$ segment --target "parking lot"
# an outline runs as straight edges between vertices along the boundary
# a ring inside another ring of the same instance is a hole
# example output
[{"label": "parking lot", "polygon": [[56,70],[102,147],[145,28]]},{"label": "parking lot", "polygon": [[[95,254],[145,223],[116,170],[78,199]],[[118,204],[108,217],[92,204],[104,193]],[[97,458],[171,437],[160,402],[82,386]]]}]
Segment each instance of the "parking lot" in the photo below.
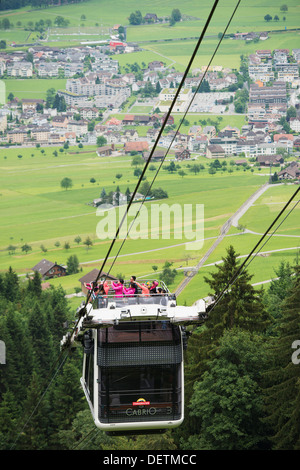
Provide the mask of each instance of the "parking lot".
[{"label": "parking lot", "polygon": [[233,92],[215,92],[213,93],[197,93],[190,108],[189,112],[199,112],[206,113],[208,112],[214,114],[222,114],[225,112],[226,106],[230,106],[230,104],[220,105],[216,105],[216,101],[221,100],[229,100],[231,96],[235,96]]}]

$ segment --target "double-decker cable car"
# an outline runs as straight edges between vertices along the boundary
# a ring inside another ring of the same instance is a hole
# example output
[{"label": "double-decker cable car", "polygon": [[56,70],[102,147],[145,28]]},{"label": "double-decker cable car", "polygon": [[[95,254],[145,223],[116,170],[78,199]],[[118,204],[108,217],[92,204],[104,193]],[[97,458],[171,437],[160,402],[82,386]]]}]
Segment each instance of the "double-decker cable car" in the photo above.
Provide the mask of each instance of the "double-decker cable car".
[{"label": "double-decker cable car", "polygon": [[[157,294],[146,297],[140,294],[129,297],[118,298],[108,295],[96,300],[98,305],[88,304],[86,315],[80,321],[77,329],[70,342],[83,345],[84,350],[81,383],[96,426],[111,434],[142,433],[161,432],[180,425],[184,418],[184,373],[183,352],[186,346],[186,334],[185,325],[197,322],[206,317],[205,302],[200,300],[194,307],[177,306],[175,296],[163,285],[163,294]],[[66,336],[62,343],[68,342]]]}]

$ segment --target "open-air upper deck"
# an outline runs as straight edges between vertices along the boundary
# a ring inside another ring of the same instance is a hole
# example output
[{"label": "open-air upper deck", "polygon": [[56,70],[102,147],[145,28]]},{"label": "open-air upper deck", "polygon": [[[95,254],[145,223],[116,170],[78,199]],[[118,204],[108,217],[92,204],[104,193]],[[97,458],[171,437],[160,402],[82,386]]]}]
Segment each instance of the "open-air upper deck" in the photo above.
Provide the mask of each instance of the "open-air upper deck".
[{"label": "open-air upper deck", "polygon": [[[92,300],[92,298],[85,308],[87,313],[84,322],[84,326],[93,325],[108,325],[117,324],[123,321],[169,321],[177,323],[187,323],[199,321],[205,317],[206,313],[206,305],[204,300],[200,299],[192,306],[178,306],[175,294],[171,293],[163,281],[158,281],[157,293],[148,293],[139,289],[138,294],[125,294],[121,296],[116,295],[113,289],[109,289],[106,295],[99,295],[96,299]],[[137,280],[138,283],[146,285],[144,281]],[[126,281],[123,286],[130,285]]]},{"label": "open-air upper deck", "polygon": [[177,305],[175,294],[171,293],[164,283],[160,280],[158,288],[163,290],[156,294],[145,293],[141,291],[136,294],[117,296],[114,292],[109,289],[105,295],[99,295],[94,299],[90,298],[89,302],[83,302],[77,311],[79,318],[76,327],[72,333],[68,333],[62,338],[61,345],[62,349],[70,345],[74,345],[79,343],[85,331],[94,328],[108,327],[118,325],[124,322],[168,322],[180,325],[196,324],[197,322],[202,323],[207,317],[206,303],[204,299],[200,299],[191,306],[185,306]]}]

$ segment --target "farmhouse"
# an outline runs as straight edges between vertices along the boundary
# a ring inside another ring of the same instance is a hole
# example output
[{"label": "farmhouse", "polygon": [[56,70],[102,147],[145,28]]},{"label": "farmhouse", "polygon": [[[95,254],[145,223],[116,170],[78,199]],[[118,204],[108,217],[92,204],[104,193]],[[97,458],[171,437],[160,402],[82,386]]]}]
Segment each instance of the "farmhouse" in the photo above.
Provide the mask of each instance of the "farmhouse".
[{"label": "farmhouse", "polygon": [[261,155],[257,157],[257,161],[260,165],[261,166],[268,166],[278,164],[282,164],[284,161],[283,157],[280,155]]},{"label": "farmhouse", "polygon": [[298,179],[300,182],[300,167],[299,163],[294,161],[286,168],[282,170],[278,173],[278,177],[280,180],[283,179]]},{"label": "farmhouse", "polygon": [[147,13],[144,17],[144,21],[147,23],[153,23],[154,21],[154,24],[157,20],[158,19],[156,14],[151,13]]},{"label": "farmhouse", "polygon": [[149,125],[151,121],[151,117],[147,115],[125,115],[122,121],[123,124],[126,125],[131,125],[135,124],[140,125]]},{"label": "farmhouse", "polygon": [[140,141],[136,142],[126,142],[124,145],[124,147],[125,153],[136,152],[140,152],[147,151],[149,147],[149,146],[148,142],[144,141]]},{"label": "farmhouse", "polygon": [[[151,161],[161,161],[164,159],[166,151],[164,150],[155,150],[153,153],[152,158],[151,156]],[[143,152],[143,159],[146,161],[148,161],[150,154],[150,152]]]},{"label": "farmhouse", "polygon": [[66,268],[63,268],[65,267],[58,265],[55,261],[54,263],[45,259],[42,259],[38,264],[33,267],[33,271],[37,272],[41,275],[43,279],[45,278],[49,278],[65,276],[66,274]]},{"label": "farmhouse", "polygon": [[104,146],[97,148],[96,152],[99,157],[102,156],[110,156],[112,153],[114,149],[114,144],[109,145],[105,146]]},{"label": "farmhouse", "polygon": [[179,150],[175,151],[175,156],[176,160],[183,160],[190,159],[190,151],[187,149],[181,149],[183,150]]},{"label": "farmhouse", "polygon": [[[84,285],[86,283],[90,283],[96,280],[99,274],[99,270],[95,268],[96,269],[94,269],[81,278],[78,280],[80,281],[82,290],[86,295],[88,291]],[[115,281],[118,279],[113,276],[106,274],[108,273],[102,272],[101,271],[101,275],[99,277],[99,282],[100,280],[100,279],[105,277],[107,281]]]}]

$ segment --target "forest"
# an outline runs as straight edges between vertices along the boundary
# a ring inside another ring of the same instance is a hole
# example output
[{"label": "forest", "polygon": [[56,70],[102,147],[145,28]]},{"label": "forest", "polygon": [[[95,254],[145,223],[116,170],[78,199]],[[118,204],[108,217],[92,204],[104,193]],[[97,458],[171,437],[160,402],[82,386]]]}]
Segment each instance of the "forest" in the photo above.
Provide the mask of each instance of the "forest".
[{"label": "forest", "polygon": [[[0,339],[6,344],[6,364],[0,364],[0,450],[7,450],[166,450],[170,451],[225,450],[300,450],[300,268],[297,258],[294,263],[282,262],[274,273],[274,280],[257,290],[251,284],[251,278],[246,269],[242,270],[235,282],[212,311],[204,325],[192,329],[185,355],[185,421],[180,427],[162,434],[110,437],[95,427],[79,381],[81,370],[81,348],[69,353],[63,364],[57,364],[60,348],[60,341],[65,333],[64,322],[76,319],[69,307],[62,287],[42,290],[39,274],[23,281],[11,268],[0,276]],[[208,294],[217,298],[241,265],[237,254],[231,245],[214,273],[205,279]]]}]

